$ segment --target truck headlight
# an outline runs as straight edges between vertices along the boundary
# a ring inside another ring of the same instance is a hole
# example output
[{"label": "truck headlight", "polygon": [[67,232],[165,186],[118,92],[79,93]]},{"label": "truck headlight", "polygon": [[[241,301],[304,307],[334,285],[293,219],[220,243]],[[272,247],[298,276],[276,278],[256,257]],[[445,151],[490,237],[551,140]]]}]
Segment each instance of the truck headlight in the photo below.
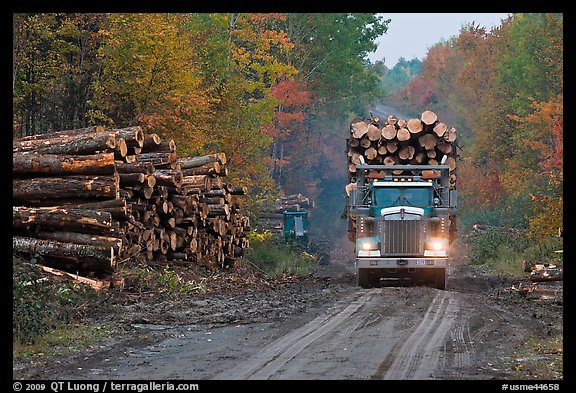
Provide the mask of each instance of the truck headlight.
[{"label": "truck headlight", "polygon": [[371,251],[378,250],[378,243],[373,241],[368,240],[364,240],[361,245],[361,249],[364,251]]},{"label": "truck headlight", "polygon": [[447,239],[441,238],[432,238],[427,241],[426,248],[428,250],[437,251],[446,250],[448,247]]}]

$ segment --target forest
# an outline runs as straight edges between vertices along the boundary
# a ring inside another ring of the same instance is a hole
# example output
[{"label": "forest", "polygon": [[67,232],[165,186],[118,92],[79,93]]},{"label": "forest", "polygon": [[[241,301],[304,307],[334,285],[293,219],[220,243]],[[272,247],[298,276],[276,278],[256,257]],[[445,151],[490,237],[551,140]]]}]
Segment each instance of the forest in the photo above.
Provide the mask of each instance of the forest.
[{"label": "forest", "polygon": [[373,14],[319,13],[189,13],[25,13],[13,14],[13,138],[96,125],[107,127],[139,126],[177,143],[179,155],[197,155],[226,152],[234,183],[250,189],[249,211],[257,216],[258,208],[281,194],[301,193],[320,201],[332,214],[321,224],[328,228],[344,206],[342,189],[346,174],[345,140],[353,117],[367,117],[370,105],[382,100],[414,117],[428,108],[459,130],[459,205],[463,229],[475,224],[490,229],[472,241],[485,242],[472,257],[482,261],[508,254],[515,263],[519,251],[536,258],[557,247],[557,233],[563,222],[563,14],[514,14],[490,31],[473,23],[461,29],[459,34],[430,48],[422,62],[406,61],[389,71],[378,61],[371,65],[366,55],[376,50],[376,38],[386,33],[390,18]]},{"label": "forest", "polygon": [[563,14],[514,14],[490,31],[473,23],[461,30],[459,34],[430,48],[420,67],[421,71],[402,87],[386,98],[389,102],[409,114],[416,115],[426,109],[435,110],[459,130],[460,145],[459,182],[459,208],[465,224],[487,229],[476,241],[484,243],[476,250],[484,250],[470,257],[483,261],[509,258],[511,264],[519,264],[518,258],[550,258],[551,252],[560,249],[558,238],[563,226]]}]

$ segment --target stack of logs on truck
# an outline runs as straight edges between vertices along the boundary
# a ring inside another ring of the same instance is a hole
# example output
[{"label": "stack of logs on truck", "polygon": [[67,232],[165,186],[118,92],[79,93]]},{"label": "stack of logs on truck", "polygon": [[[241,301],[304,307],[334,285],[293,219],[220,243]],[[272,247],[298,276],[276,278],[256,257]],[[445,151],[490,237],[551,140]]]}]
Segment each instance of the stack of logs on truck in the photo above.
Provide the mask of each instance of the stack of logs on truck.
[{"label": "stack of logs on truck", "polygon": [[224,152],[195,157],[177,157],[174,140],[164,141],[155,133],[145,133],[140,126],[105,130],[100,126],[48,133],[13,140],[13,251],[40,260],[44,266],[91,277],[104,277],[117,270],[119,263],[132,259],[138,262],[185,260],[211,268],[231,266],[249,245],[245,233],[250,230],[249,219],[240,213],[240,198],[247,193],[246,187],[232,187],[224,180],[228,170]]},{"label": "stack of logs on truck", "polygon": [[357,118],[351,122],[350,131],[350,136],[347,141],[348,146],[347,150],[349,177],[355,176],[356,170],[356,165],[360,164],[360,155],[364,158],[366,164],[391,165],[401,164],[428,165],[437,165],[441,163],[442,157],[447,156],[443,164],[450,166],[451,178],[450,184],[454,188],[456,181],[456,145],[457,133],[454,127],[449,127],[444,123],[439,121],[436,114],[429,110],[422,112],[421,118],[401,119],[391,115],[381,123],[381,119],[374,117],[368,120]]},{"label": "stack of logs on truck", "polygon": [[[437,115],[433,111],[425,110],[419,118],[404,119],[391,115],[384,119],[373,117],[369,119],[355,118],[350,125],[350,135],[347,139],[348,177],[348,183],[346,187],[347,197],[351,187],[356,187],[356,166],[363,162],[370,165],[448,165],[450,174],[449,189],[455,189],[457,177],[456,170],[457,142],[457,130],[453,127],[449,127],[438,119]],[[355,241],[355,216],[349,214],[348,221],[348,228],[350,240]],[[384,178],[384,171],[370,170],[366,178]],[[431,170],[422,172],[423,176],[434,177],[436,171]],[[391,174],[398,175],[407,174],[402,170],[394,170]],[[449,217],[454,222],[456,217]]]}]

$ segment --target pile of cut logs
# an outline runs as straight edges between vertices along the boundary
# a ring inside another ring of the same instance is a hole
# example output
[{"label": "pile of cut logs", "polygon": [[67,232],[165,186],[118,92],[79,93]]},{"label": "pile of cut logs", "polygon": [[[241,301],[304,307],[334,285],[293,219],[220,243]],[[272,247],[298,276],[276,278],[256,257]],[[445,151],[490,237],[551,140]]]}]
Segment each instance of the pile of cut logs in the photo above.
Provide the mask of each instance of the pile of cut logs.
[{"label": "pile of cut logs", "polygon": [[[421,118],[401,119],[391,115],[380,125],[380,118],[374,117],[368,120],[357,118],[350,123],[350,136],[347,141],[348,170],[350,179],[356,172],[356,165],[361,164],[361,155],[367,164],[378,165],[410,164],[415,165],[437,165],[443,163],[450,167],[450,184],[453,189],[456,183],[456,145],[457,133],[454,127],[449,127],[438,119],[436,114],[428,109],[422,113]],[[393,174],[403,174],[401,172]]]},{"label": "pile of cut logs", "polygon": [[185,260],[211,268],[232,266],[236,258],[241,257],[249,244],[245,235],[250,229],[249,219],[240,213],[240,197],[248,192],[245,187],[232,187],[223,179],[227,176],[226,154],[218,153],[196,157],[177,157],[174,140],[164,141],[155,133],[144,133],[140,126],[117,129],[94,127],[48,133],[13,140],[13,251],[31,256],[40,256],[46,266],[91,276],[96,276],[115,271],[120,263],[132,258],[139,262]]},{"label": "pile of cut logs", "polygon": [[273,233],[279,234],[283,234],[283,213],[287,211],[297,212],[298,211],[308,211],[308,215],[310,218],[310,212],[315,206],[315,202],[306,197],[301,194],[293,194],[276,199],[274,204],[270,205],[269,209],[258,218],[258,227],[263,230],[267,230]]}]

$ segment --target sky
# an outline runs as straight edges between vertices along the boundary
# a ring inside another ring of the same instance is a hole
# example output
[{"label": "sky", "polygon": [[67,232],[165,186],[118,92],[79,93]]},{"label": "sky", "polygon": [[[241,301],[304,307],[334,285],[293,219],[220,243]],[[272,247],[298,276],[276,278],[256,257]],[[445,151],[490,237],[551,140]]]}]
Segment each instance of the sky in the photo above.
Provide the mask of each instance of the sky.
[{"label": "sky", "polygon": [[461,28],[472,21],[488,30],[501,24],[501,20],[506,18],[509,14],[502,13],[388,13],[380,14],[386,19],[391,19],[387,33],[377,39],[378,49],[368,57],[372,63],[385,57],[385,65],[392,69],[400,57],[410,60],[415,57],[421,60],[425,57],[428,49],[441,40],[447,40],[451,37],[458,35]]}]

